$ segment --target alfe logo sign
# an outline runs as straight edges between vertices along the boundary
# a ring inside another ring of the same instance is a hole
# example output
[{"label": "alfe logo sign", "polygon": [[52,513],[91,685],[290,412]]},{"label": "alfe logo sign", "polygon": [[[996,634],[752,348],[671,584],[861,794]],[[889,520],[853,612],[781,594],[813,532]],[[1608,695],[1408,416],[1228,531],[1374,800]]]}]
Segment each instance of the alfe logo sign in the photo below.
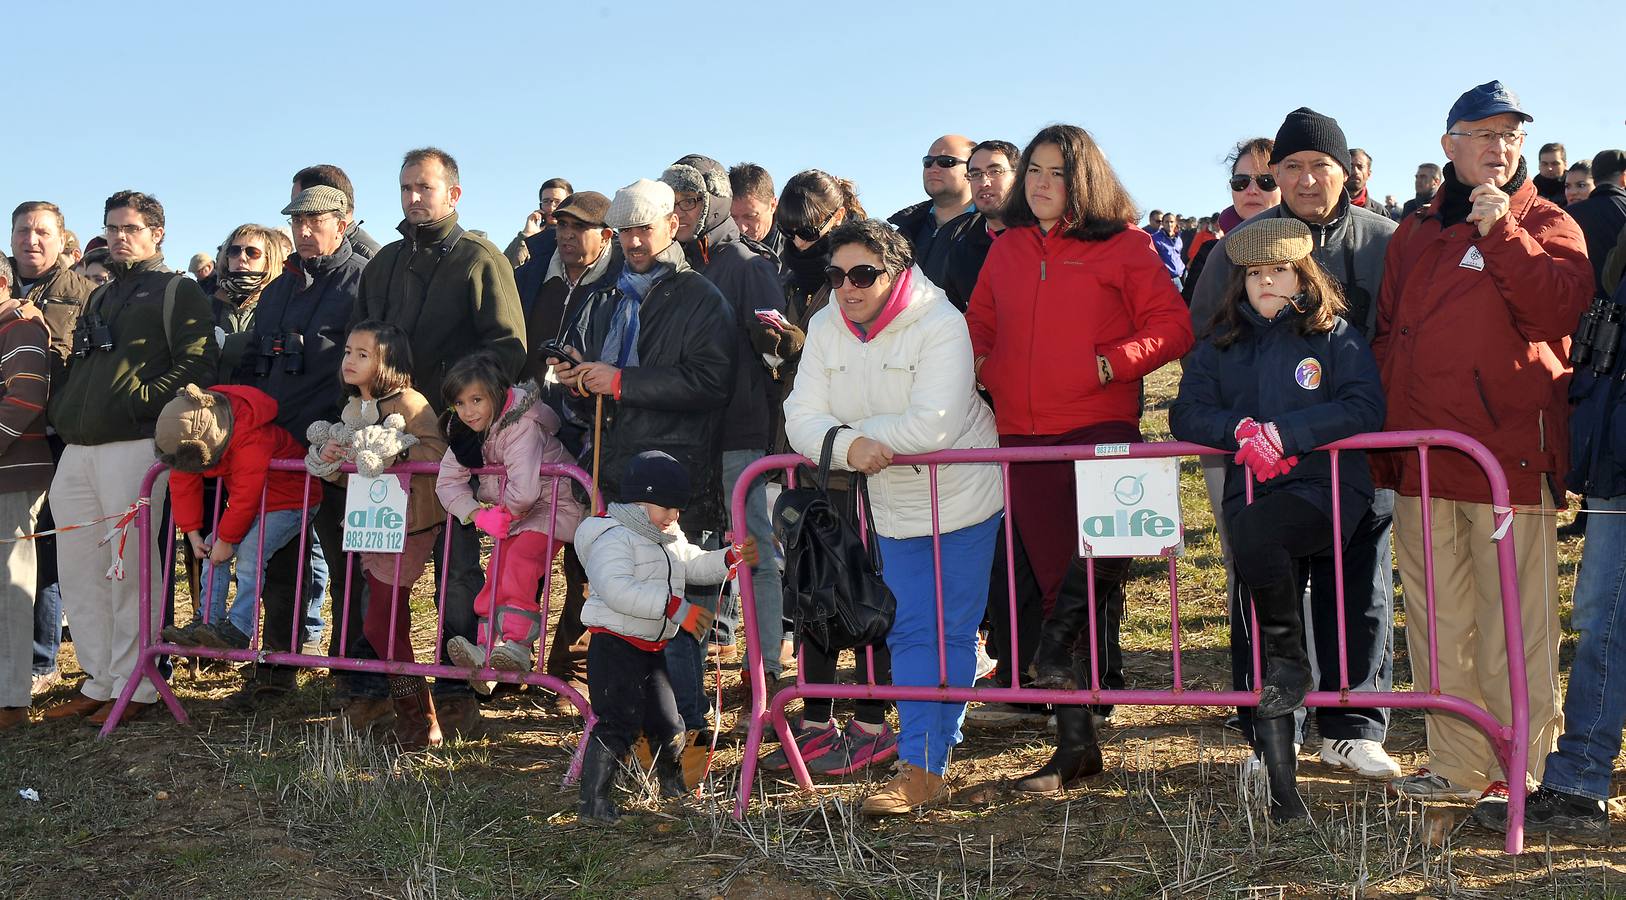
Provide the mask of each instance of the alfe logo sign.
[{"label": "alfe logo sign", "polygon": [[406,532],[407,494],[397,476],[388,474],[373,478],[352,473],[348,478],[342,544],[343,552],[403,553]]},{"label": "alfe logo sign", "polygon": [[1079,551],[1082,556],[1112,557],[1179,555],[1183,552],[1183,533],[1178,490],[1178,458],[1154,459],[1099,459],[1075,461],[1079,530]]}]

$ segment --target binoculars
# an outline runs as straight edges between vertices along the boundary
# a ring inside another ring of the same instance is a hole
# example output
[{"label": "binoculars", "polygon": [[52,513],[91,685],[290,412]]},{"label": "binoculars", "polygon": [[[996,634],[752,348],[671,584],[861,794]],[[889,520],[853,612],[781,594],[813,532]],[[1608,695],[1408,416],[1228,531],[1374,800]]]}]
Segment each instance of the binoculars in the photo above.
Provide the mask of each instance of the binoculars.
[{"label": "binoculars", "polygon": [[302,334],[295,332],[260,337],[255,373],[257,377],[265,377],[269,376],[274,360],[280,356],[283,361],[283,371],[290,375],[298,375],[303,373],[304,342]]},{"label": "binoculars", "polygon": [[1577,369],[1590,365],[1595,376],[1609,375],[1615,367],[1622,333],[1623,308],[1606,297],[1596,297],[1582,318],[1573,337],[1570,356],[1572,365]]},{"label": "binoculars", "polygon": [[75,357],[83,357],[93,351],[108,352],[113,349],[113,340],[110,327],[98,314],[92,313],[80,317],[73,334],[72,353]]}]

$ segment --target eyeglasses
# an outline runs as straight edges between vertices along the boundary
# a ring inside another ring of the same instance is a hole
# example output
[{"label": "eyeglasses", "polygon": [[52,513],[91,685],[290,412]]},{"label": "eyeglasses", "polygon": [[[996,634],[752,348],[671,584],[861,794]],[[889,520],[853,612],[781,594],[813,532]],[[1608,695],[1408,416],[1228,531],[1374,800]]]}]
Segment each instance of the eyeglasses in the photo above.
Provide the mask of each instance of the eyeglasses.
[{"label": "eyeglasses", "polygon": [[676,208],[686,212],[692,211],[701,205],[703,198],[697,196],[692,198],[675,200],[675,204]]},{"label": "eyeglasses", "polygon": [[995,165],[984,169],[967,169],[967,179],[974,182],[984,180],[995,181],[1009,174],[1013,171],[1007,167]]},{"label": "eyeglasses", "polygon": [[815,227],[807,225],[788,226],[781,222],[777,224],[778,229],[786,236],[796,238],[808,243],[813,243],[819,239],[830,222],[834,220],[836,214],[832,213],[821,226]]},{"label": "eyeglasses", "polygon": [[236,258],[240,256],[252,261],[260,259],[264,256],[264,252],[261,248],[250,245],[231,245],[227,248],[226,255],[230,258]]},{"label": "eyeglasses", "polygon": [[949,169],[960,165],[964,165],[969,161],[948,155],[938,155],[936,156],[928,155],[922,158],[923,168],[928,168],[934,165],[940,168]]},{"label": "eyeglasses", "polygon": [[1258,185],[1260,190],[1268,193],[1277,189],[1277,183],[1274,177],[1269,174],[1252,175],[1240,174],[1235,174],[1229,178],[1229,187],[1234,192],[1241,192],[1246,190],[1250,181]]},{"label": "eyeglasses", "polygon": [[122,235],[130,238],[151,226],[144,224],[140,225],[126,225],[122,226],[112,225],[105,226],[104,231],[105,236],[110,239]]},{"label": "eyeglasses", "polygon": [[1451,136],[1466,138],[1480,144],[1489,144],[1499,140],[1509,145],[1516,145],[1522,142],[1525,136],[1524,132],[1516,130],[1503,132],[1486,129],[1481,129],[1465,132],[1450,131],[1446,133]]},{"label": "eyeglasses", "polygon": [[870,287],[885,273],[884,269],[874,267],[866,264],[862,264],[845,271],[833,265],[825,268],[824,272],[832,289],[839,289],[845,281],[850,281],[854,287],[861,289]]}]

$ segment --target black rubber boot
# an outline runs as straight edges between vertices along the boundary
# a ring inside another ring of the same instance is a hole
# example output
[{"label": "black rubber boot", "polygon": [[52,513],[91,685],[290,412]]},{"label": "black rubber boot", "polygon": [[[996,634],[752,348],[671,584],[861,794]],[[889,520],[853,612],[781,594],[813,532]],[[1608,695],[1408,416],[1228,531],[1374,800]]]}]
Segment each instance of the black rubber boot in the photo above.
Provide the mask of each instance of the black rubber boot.
[{"label": "black rubber boot", "polygon": [[683,757],[688,744],[688,733],[679,733],[662,744],[655,755],[653,765],[654,773],[658,781],[660,796],[664,799],[681,798],[688,793],[683,770]]},{"label": "black rubber boot", "polygon": [[1285,579],[1252,590],[1260,628],[1266,670],[1259,703],[1255,711],[1256,721],[1287,716],[1303,706],[1304,697],[1314,684],[1304,641],[1303,626],[1299,609],[1300,592],[1294,579]]},{"label": "black rubber boot", "polygon": [[1271,818],[1275,821],[1284,822],[1309,818],[1309,813],[1296,789],[1297,757],[1293,742],[1295,727],[1292,717],[1283,716],[1267,719],[1255,719],[1253,726],[1259,753],[1264,763],[1269,785]]},{"label": "black rubber boot", "polygon": [[616,825],[621,814],[610,797],[613,780],[618,767],[618,755],[613,753],[599,740],[590,739],[583,761],[580,783],[580,794],[579,819],[583,824]]},{"label": "black rubber boot", "polygon": [[1039,769],[1017,780],[1013,786],[1016,791],[1033,793],[1057,792],[1083,778],[1099,774],[1103,769],[1102,755],[1093,720],[1094,714],[1088,707],[1067,705],[1055,707],[1057,725],[1057,748],[1048,762]]}]

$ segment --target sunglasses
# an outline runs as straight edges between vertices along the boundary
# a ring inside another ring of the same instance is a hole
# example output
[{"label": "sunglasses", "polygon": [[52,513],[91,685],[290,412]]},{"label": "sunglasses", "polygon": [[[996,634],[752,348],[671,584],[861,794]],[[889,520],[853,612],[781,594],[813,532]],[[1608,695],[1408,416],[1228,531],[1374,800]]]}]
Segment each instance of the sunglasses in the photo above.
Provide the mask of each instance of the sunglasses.
[{"label": "sunglasses", "polygon": [[1270,192],[1277,189],[1277,183],[1274,177],[1269,174],[1252,175],[1236,174],[1229,178],[1230,189],[1235,192],[1241,192],[1247,189],[1249,182],[1252,181],[1257,184],[1261,191]]},{"label": "sunglasses", "polygon": [[934,165],[938,167],[947,169],[966,164],[968,160],[960,159],[950,155],[941,155],[933,156],[929,155],[922,158],[923,168],[928,168]]},{"label": "sunglasses", "polygon": [[823,229],[835,218],[836,213],[832,213],[820,226],[816,227],[808,225],[788,226],[781,222],[776,224],[781,233],[789,237],[797,238],[808,243],[816,242],[824,233]]},{"label": "sunglasses", "polygon": [[878,278],[885,274],[885,269],[862,264],[845,271],[833,265],[825,268],[824,273],[832,289],[840,289],[844,281],[850,281],[854,287],[861,289],[870,288]]},{"label": "sunglasses", "polygon": [[227,248],[227,256],[231,258],[235,258],[240,256],[250,260],[258,260],[264,255],[264,251],[258,247],[252,246],[232,245]]}]

